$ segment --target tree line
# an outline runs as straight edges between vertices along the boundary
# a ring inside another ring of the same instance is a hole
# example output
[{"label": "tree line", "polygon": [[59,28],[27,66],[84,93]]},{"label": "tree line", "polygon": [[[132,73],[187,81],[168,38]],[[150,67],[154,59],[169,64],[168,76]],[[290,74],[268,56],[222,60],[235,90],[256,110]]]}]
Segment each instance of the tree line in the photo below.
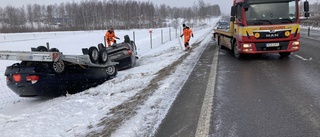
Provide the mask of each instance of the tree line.
[{"label": "tree line", "polygon": [[204,3],[203,0],[199,0],[198,3],[191,7],[171,7],[164,4],[160,5],[156,5],[151,2],[140,2],[129,0],[105,0],[101,1],[97,0],[87,0],[79,3],[73,2],[62,3],[53,5],[45,5],[31,4],[16,8],[18,7],[7,6],[3,8],[0,8],[0,32],[4,33],[13,32],[51,31],[64,30],[94,30],[105,29],[112,26],[118,29],[147,28],[165,27],[171,24],[164,23],[168,20],[172,20],[180,18],[184,18],[185,20],[210,18],[214,16],[219,16],[221,13],[219,5],[213,5]]}]

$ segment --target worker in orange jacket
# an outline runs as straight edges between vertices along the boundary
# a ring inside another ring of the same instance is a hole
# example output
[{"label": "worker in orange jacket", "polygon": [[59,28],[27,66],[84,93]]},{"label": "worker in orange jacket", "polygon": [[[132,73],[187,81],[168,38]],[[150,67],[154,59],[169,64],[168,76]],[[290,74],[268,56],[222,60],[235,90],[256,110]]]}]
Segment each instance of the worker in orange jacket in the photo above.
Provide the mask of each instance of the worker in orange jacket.
[{"label": "worker in orange jacket", "polygon": [[111,46],[111,42],[114,43],[116,43],[116,40],[114,39],[119,39],[120,41],[120,38],[119,38],[115,35],[114,30],[113,28],[109,28],[111,29],[107,31],[105,35],[105,39],[108,45],[108,47]]},{"label": "worker in orange jacket", "polygon": [[186,49],[190,49],[189,42],[189,41],[192,35],[193,38],[193,32],[189,27],[184,24],[183,25],[183,33],[180,37],[184,36],[184,44]]}]

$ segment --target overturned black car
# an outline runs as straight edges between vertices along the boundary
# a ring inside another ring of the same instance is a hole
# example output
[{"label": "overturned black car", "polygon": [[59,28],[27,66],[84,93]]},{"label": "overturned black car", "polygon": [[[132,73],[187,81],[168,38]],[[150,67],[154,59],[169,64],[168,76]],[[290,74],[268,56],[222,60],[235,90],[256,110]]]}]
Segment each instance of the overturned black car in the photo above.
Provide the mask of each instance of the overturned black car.
[{"label": "overturned black car", "polygon": [[53,48],[49,50],[44,46],[40,46],[34,49],[33,47],[31,52],[19,51],[0,51],[0,59],[7,60],[20,60],[22,61],[7,67],[5,73],[7,84],[9,88],[21,97],[53,97],[80,92],[91,87],[96,86],[110,79],[114,78],[117,74],[117,70],[115,66],[117,63],[110,61],[106,49],[98,50],[98,48],[93,46],[89,48],[82,48],[83,55],[64,55],[57,49]]},{"label": "overturned black car", "polygon": [[7,67],[5,73],[8,87],[21,97],[55,97],[63,95],[76,93],[101,84],[110,79],[115,78],[119,70],[120,70],[136,66],[137,53],[135,42],[129,40],[131,39],[126,34],[124,43],[115,44],[110,47],[104,47],[103,44],[98,44],[98,47],[92,46],[89,48],[82,48],[83,55],[63,55],[58,49],[54,48],[49,49],[48,47],[42,46],[35,48],[31,48],[31,52],[19,51],[0,51],[0,59],[5,60],[20,60],[22,61]]},{"label": "overturned black car", "polygon": [[131,41],[128,35],[125,35],[124,38],[124,42],[117,44],[113,44],[113,45],[109,47],[105,47],[104,45],[100,43],[98,46],[99,50],[106,49],[106,50],[111,61],[115,62],[119,62],[118,63],[116,66],[118,70],[122,70],[134,67],[136,66],[138,57],[137,54],[137,48],[135,43],[133,42],[135,41]]},{"label": "overturned black car", "polygon": [[81,67],[74,64],[68,64],[63,73],[58,74],[51,68],[50,63],[42,62],[22,61],[21,63],[17,63],[7,67],[5,74],[7,81],[7,85],[10,89],[21,97],[55,97],[63,95],[76,93],[98,85],[108,80],[114,78],[117,74],[117,69],[113,66],[109,66],[105,68],[97,67]]}]

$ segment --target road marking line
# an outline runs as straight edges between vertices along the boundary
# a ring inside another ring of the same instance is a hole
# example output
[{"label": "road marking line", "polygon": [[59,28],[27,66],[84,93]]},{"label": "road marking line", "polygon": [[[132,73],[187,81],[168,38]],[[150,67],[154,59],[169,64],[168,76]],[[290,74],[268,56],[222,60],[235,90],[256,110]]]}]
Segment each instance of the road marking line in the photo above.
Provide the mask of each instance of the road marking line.
[{"label": "road marking line", "polygon": [[212,66],[210,71],[209,78],[204,99],[201,110],[196,132],[195,137],[208,137],[209,135],[211,118],[213,103],[214,92],[216,77],[217,67],[219,48],[218,50],[216,46],[215,49],[216,47],[212,63]]},{"label": "road marking line", "polygon": [[300,59],[305,61],[309,59],[302,58],[304,57],[297,55],[296,55],[295,56]]}]

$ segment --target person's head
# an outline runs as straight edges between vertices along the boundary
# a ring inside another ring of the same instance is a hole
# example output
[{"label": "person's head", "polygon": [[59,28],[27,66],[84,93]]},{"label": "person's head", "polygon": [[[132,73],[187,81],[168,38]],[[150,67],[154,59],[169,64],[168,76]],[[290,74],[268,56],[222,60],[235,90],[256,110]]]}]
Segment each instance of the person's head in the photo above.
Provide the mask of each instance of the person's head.
[{"label": "person's head", "polygon": [[112,27],[111,26],[110,31],[114,31],[114,28]]},{"label": "person's head", "polygon": [[182,25],[184,29],[186,26],[185,24]]}]

